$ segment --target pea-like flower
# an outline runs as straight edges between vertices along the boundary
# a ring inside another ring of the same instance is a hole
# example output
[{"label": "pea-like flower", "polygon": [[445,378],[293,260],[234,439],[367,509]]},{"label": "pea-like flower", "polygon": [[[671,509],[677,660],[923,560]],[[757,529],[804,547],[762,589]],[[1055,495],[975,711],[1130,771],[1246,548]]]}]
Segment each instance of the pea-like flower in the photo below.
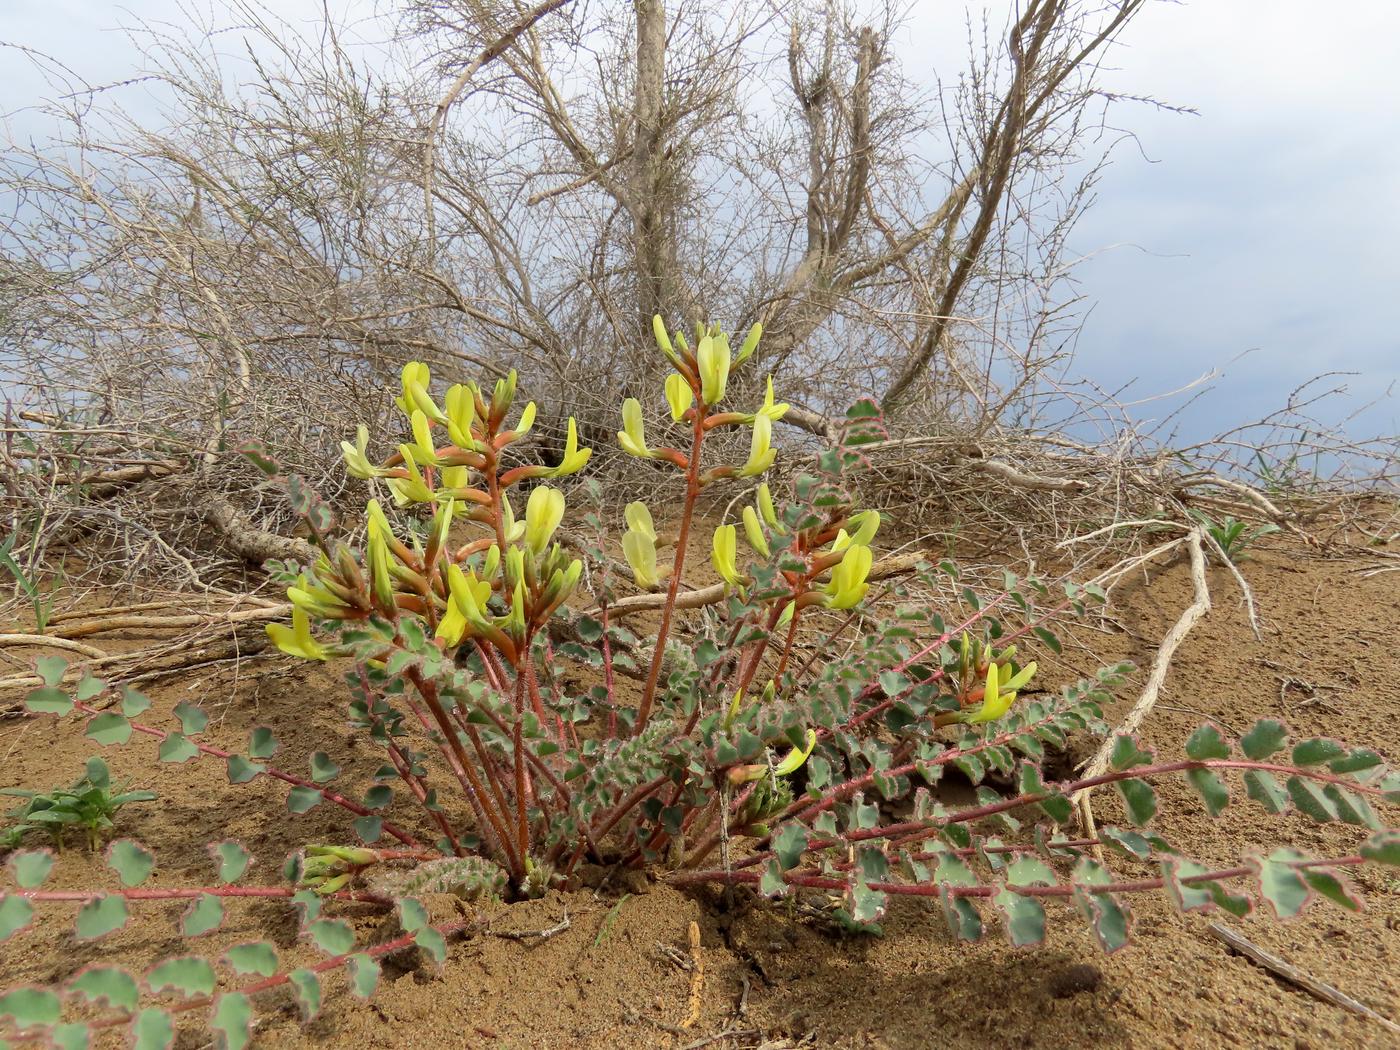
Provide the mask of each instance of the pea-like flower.
[{"label": "pea-like flower", "polygon": [[316,641],[310,633],[310,621],[307,613],[299,604],[294,604],[292,612],[292,627],[277,623],[269,623],[266,627],[266,632],[269,638],[278,649],[287,654],[305,659],[321,661],[328,659],[329,654],[326,648]]},{"label": "pea-like flower", "polygon": [[738,354],[733,363],[736,367],[748,359],[755,351],[760,341],[763,329],[761,324],[755,323],[748,332]]},{"label": "pea-like flower", "polygon": [[414,439],[414,457],[417,462],[436,466],[439,462],[429,423],[428,418],[421,410],[415,409],[411,416],[411,427]]},{"label": "pea-like flower", "polygon": [[991,662],[988,666],[982,705],[973,713],[965,718],[966,723],[986,723],[996,721],[1005,715],[1016,699],[1017,691],[1029,681],[1037,669],[1036,662],[1029,663],[1016,674],[1004,682],[998,680],[1006,671],[995,662]]},{"label": "pea-like flower", "polygon": [[716,572],[730,586],[741,586],[746,580],[739,572],[737,562],[737,531],[734,525],[721,525],[715,529],[713,538],[711,560]]},{"label": "pea-like flower", "polygon": [[362,479],[367,479],[381,476],[381,472],[368,458],[367,451],[369,431],[367,426],[361,424],[357,426],[355,444],[345,441],[340,443],[347,471],[351,476]]},{"label": "pea-like flower", "polygon": [[413,446],[402,444],[398,447],[409,477],[403,478],[390,478],[387,482],[398,506],[405,506],[412,503],[429,503],[434,501],[434,494],[427,485],[417,465]]},{"label": "pea-like flower", "polygon": [[549,544],[562,519],[565,508],[565,497],[561,491],[541,485],[532,491],[527,502],[526,512],[525,543],[536,556],[542,555]]},{"label": "pea-like flower", "polygon": [[759,415],[754,419],[750,453],[747,463],[737,472],[739,477],[751,477],[763,473],[771,467],[776,457],[776,451],[771,444],[771,433],[772,423],[768,416]]},{"label": "pea-like flower", "polygon": [[683,368],[684,364],[679,354],[675,350],[666,329],[665,324],[661,316],[658,314],[653,316],[652,322],[653,334],[658,347],[677,368]]},{"label": "pea-like flower", "polygon": [[584,467],[591,457],[592,448],[579,448],[576,419],[570,417],[567,425],[566,446],[559,465],[551,469],[545,476],[553,478],[563,477],[576,473]]},{"label": "pea-like flower", "polygon": [[635,398],[628,398],[623,402],[622,413],[624,429],[617,434],[619,443],[625,452],[635,457],[649,459],[655,456],[646,443],[641,403]]},{"label": "pea-like flower", "polygon": [[749,544],[760,557],[767,559],[771,557],[771,549],[759,521],[757,512],[750,506],[746,506],[742,512],[742,517],[746,538]]},{"label": "pea-like flower", "polygon": [[873,510],[866,510],[850,515],[848,524],[855,527],[855,532],[850,534],[844,529],[840,530],[832,546],[833,554],[854,545],[869,545],[873,540],[881,523],[881,518],[878,512]]},{"label": "pea-like flower", "polygon": [[445,400],[448,435],[455,445],[465,450],[475,450],[476,444],[471,433],[476,417],[476,399],[474,390],[468,385],[457,384],[448,389]]},{"label": "pea-like flower", "polygon": [[816,742],[816,734],[814,730],[808,728],[804,747],[791,750],[785,758],[774,767],[773,772],[776,776],[785,776],[796,772],[806,761],[814,749]]},{"label": "pea-like flower", "polygon": [[629,528],[621,540],[624,557],[632,571],[637,586],[644,589],[651,589],[659,586],[660,578],[657,568],[656,545],[656,536],[651,515],[645,504],[638,501],[628,504],[625,515]]},{"label": "pea-like flower", "polygon": [[694,399],[694,394],[689,382],[681,375],[677,373],[672,373],[666,377],[665,386],[665,393],[673,420],[679,422],[692,404]]},{"label": "pea-like flower", "polygon": [[702,336],[697,346],[696,357],[701,379],[701,397],[706,406],[718,405],[724,398],[730,371],[732,355],[727,336],[721,334]]},{"label": "pea-like flower", "polygon": [[409,362],[404,367],[401,373],[403,396],[396,399],[396,404],[405,416],[410,416],[415,409],[421,411],[430,419],[441,424],[447,424],[447,417],[433,401],[427,390],[430,380],[430,370],[424,362]]},{"label": "pea-like flower", "polygon": [[773,422],[778,422],[786,415],[790,407],[789,403],[775,403],[775,398],[773,380],[771,375],[767,377],[765,399],[762,405],[751,419],[760,416],[765,416]]},{"label": "pea-like flower", "polygon": [[776,512],[769,487],[766,482],[758,484],[756,492],[756,505],[760,515],[769,528],[779,535],[783,535],[786,531],[783,527]]},{"label": "pea-like flower", "polygon": [[869,588],[868,577],[873,561],[873,553],[867,545],[852,545],[847,548],[843,560],[832,569],[830,581],[825,588],[827,607],[840,610],[853,608],[864,596]]}]

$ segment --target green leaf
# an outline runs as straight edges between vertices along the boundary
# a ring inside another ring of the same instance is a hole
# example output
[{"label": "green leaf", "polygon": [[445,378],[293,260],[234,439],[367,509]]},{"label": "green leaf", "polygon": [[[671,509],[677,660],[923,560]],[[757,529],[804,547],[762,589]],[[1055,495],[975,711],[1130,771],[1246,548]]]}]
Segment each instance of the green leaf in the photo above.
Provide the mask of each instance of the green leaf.
[{"label": "green leaf", "polygon": [[102,746],[123,745],[128,742],[132,734],[131,725],[125,716],[116,712],[106,712],[93,717],[88,723],[85,736]]},{"label": "green leaf", "polygon": [[217,1045],[224,1050],[245,1050],[251,1043],[252,1008],[248,997],[240,992],[229,992],[218,997],[209,1025],[218,1035]]},{"label": "green leaf", "polygon": [[12,990],[0,996],[0,1019],[9,1018],[19,1031],[41,1026],[52,1026],[61,1019],[61,1002],[57,994],[47,989],[27,987]]},{"label": "green leaf", "polygon": [[87,1050],[90,1045],[90,1031],[87,1025],[79,1023],[65,1023],[54,1026],[48,1033],[48,1038],[52,1047],[56,1050]]},{"label": "green leaf", "polygon": [[370,844],[377,842],[383,835],[383,819],[375,814],[357,818],[352,823],[353,829],[363,842]]},{"label": "green leaf", "polygon": [[1155,791],[1149,783],[1140,779],[1132,778],[1116,782],[1116,787],[1125,804],[1128,817],[1133,824],[1140,827],[1150,822],[1157,811],[1157,804]]},{"label": "green leaf", "polygon": [[188,736],[194,736],[204,731],[209,721],[209,716],[198,706],[183,700],[174,707],[173,712],[180,721],[183,733]]},{"label": "green leaf", "polygon": [[413,936],[415,944],[429,956],[430,956],[437,965],[441,965],[445,962],[447,954],[446,942],[442,934],[437,930],[430,927],[426,927],[415,932]]},{"label": "green leaf", "polygon": [[1040,859],[1030,854],[1022,854],[1006,868],[1006,880],[1009,885],[1016,886],[1055,886],[1058,880],[1054,871]]},{"label": "green leaf", "polygon": [[206,959],[196,956],[186,956],[166,960],[150,971],[145,980],[153,993],[158,993],[171,988],[185,998],[209,994],[213,990],[217,979],[213,967]]},{"label": "green leaf", "polygon": [[323,793],[313,787],[298,785],[292,788],[288,796],[287,806],[289,811],[295,814],[305,813],[319,804],[323,799]]},{"label": "green leaf", "polygon": [[83,971],[68,986],[68,991],[78,993],[90,1004],[96,1006],[104,1004],[128,1012],[136,1010],[139,999],[139,989],[136,979],[125,970],[114,967],[94,967]]},{"label": "green leaf", "polygon": [[158,750],[159,761],[178,764],[186,762],[197,757],[199,753],[198,748],[182,734],[177,732],[172,732],[162,740]]},{"label": "green leaf", "polygon": [[42,885],[47,878],[54,864],[54,856],[48,849],[32,851],[16,852],[8,859],[7,864],[17,884],[24,889],[34,889]]},{"label": "green leaf", "polygon": [[348,924],[340,920],[318,919],[308,924],[305,931],[319,949],[329,955],[338,956],[346,954],[354,946],[354,932]]},{"label": "green leaf", "polygon": [[218,879],[225,884],[231,883],[243,876],[253,858],[251,853],[235,840],[227,840],[209,846],[209,852],[216,865]]},{"label": "green leaf", "polygon": [[372,996],[378,984],[380,973],[380,965],[373,957],[366,953],[357,953],[348,960],[347,968],[352,993],[359,998],[368,999]]},{"label": "green leaf", "polygon": [[248,750],[249,756],[254,759],[269,759],[275,752],[279,746],[270,728],[265,726],[259,726],[252,731]]},{"label": "green leaf", "polygon": [[172,1018],[166,1011],[156,1008],[147,1008],[137,1015],[131,1026],[133,1050],[165,1050],[172,1045],[175,1033]]},{"label": "green leaf", "polygon": [[786,896],[791,891],[783,875],[783,870],[777,858],[770,858],[765,867],[759,883],[759,891],[763,896],[774,899]]},{"label": "green leaf", "polygon": [[1003,917],[1003,922],[1014,947],[1026,947],[1041,944],[1045,935],[1045,913],[1043,905],[1037,898],[1017,893],[1004,887],[993,899]]},{"label": "green leaf", "polygon": [[41,656],[36,659],[36,671],[46,686],[54,687],[59,685],[68,667],[68,662],[65,658],[57,656]]},{"label": "green leaf", "polygon": [[1243,777],[1248,797],[1258,802],[1271,814],[1283,813],[1289,806],[1287,793],[1280,787],[1272,774],[1262,770],[1248,770]]},{"label": "green leaf", "polygon": [[1130,927],[1130,917],[1125,905],[1110,893],[1094,891],[1088,887],[1110,884],[1111,878],[1106,868],[1087,857],[1082,857],[1076,865],[1072,877],[1075,900],[1081,911],[1090,922],[1103,950],[1110,955],[1127,944]]},{"label": "green leaf", "polygon": [[1018,771],[1018,792],[1023,795],[1042,795],[1046,796],[1037,800],[1036,805],[1055,822],[1063,824],[1069,820],[1072,813],[1072,805],[1064,795],[1047,786],[1041,778],[1040,768],[1029,762],[1021,762]]},{"label": "green leaf", "polygon": [[75,919],[75,930],[79,939],[90,940],[99,938],[124,926],[128,919],[128,910],[124,897],[101,895],[90,900],[82,906]]},{"label": "green leaf", "polygon": [[398,901],[398,908],[401,926],[406,933],[414,933],[428,926],[428,914],[425,907],[415,898],[404,898]]},{"label": "green leaf", "polygon": [[1346,754],[1347,749],[1337,741],[1329,738],[1315,738],[1302,741],[1295,746],[1292,753],[1292,764],[1305,767],[1325,763]]},{"label": "green leaf", "polygon": [[1057,655],[1062,654],[1062,647],[1057,637],[1051,632],[1042,626],[1037,626],[1033,628],[1035,634],[1051,651]]},{"label": "green leaf", "polygon": [[772,840],[772,846],[782,871],[789,870],[797,865],[806,849],[809,839],[808,830],[793,820],[782,825]]},{"label": "green leaf", "polygon": [[1248,759],[1262,761],[1273,755],[1285,745],[1287,738],[1287,728],[1280,722],[1270,719],[1261,719],[1254,724],[1240,740],[1241,750]]},{"label": "green leaf", "polygon": [[1287,782],[1288,794],[1298,809],[1319,823],[1328,823],[1338,820],[1338,814],[1332,802],[1325,793],[1321,785],[1302,776],[1290,776]]},{"label": "green leaf", "polygon": [[227,760],[227,774],[231,784],[247,783],[266,770],[262,764],[251,762],[238,754],[231,754]]},{"label": "green leaf", "polygon": [[1362,906],[1359,898],[1336,873],[1327,869],[1315,868],[1301,869],[1301,874],[1311,889],[1343,909],[1358,913]]},{"label": "green leaf", "polygon": [[181,932],[188,937],[196,937],[217,929],[223,921],[224,909],[220,897],[207,893],[201,893],[183,914],[181,922]]},{"label": "green leaf", "polygon": [[1356,748],[1344,756],[1339,757],[1329,762],[1329,768],[1333,773],[1340,774],[1360,772],[1374,768],[1382,764],[1383,760],[1379,754],[1372,750],[1364,748]]},{"label": "green leaf", "polygon": [[42,714],[67,715],[73,708],[73,700],[64,690],[51,686],[47,686],[33,690],[27,695],[25,703],[28,710],[33,713]]},{"label": "green leaf", "polygon": [[1331,783],[1323,786],[1324,795],[1331,802],[1341,821],[1375,831],[1383,830],[1383,826],[1366,798]]},{"label": "green leaf", "polygon": [[154,855],[133,841],[126,838],[113,843],[107,853],[107,863],[118,875],[123,886],[128,888],[138,886],[149,877],[155,865]]},{"label": "green leaf", "polygon": [[1118,734],[1114,739],[1110,754],[1110,771],[1119,772],[1151,763],[1154,757],[1152,752],[1139,748],[1136,738],[1125,734]]},{"label": "green leaf", "polygon": [[1201,798],[1209,815],[1214,818],[1229,805],[1229,793],[1222,781],[1209,769],[1192,769],[1186,771],[1185,778]]},{"label": "green leaf", "polygon": [[143,713],[151,707],[151,701],[145,695],[129,685],[124,684],[119,687],[122,694],[122,714],[129,718],[135,717]]},{"label": "green leaf", "polygon": [[1307,858],[1296,850],[1283,848],[1255,861],[1256,872],[1261,894],[1270,904],[1279,919],[1292,918],[1300,913],[1309,900],[1310,890],[1294,864]]},{"label": "green leaf", "polygon": [[252,942],[234,946],[228,950],[224,957],[238,975],[256,974],[265,978],[272,975],[277,971],[277,953],[269,942]]},{"label": "green leaf", "polygon": [[1207,882],[1187,883],[1181,880],[1206,874],[1208,870],[1198,863],[1182,858],[1168,858],[1161,863],[1160,867],[1166,887],[1177,908],[1184,912],[1209,909],[1214,901]]},{"label": "green leaf", "polygon": [[292,971],[288,976],[294,997],[300,1010],[303,1022],[310,1022],[320,1012],[322,997],[320,982],[315,973],[305,968]]},{"label": "green leaf", "polygon": [[33,917],[33,906],[27,898],[12,894],[8,895],[0,895],[0,943],[3,943],[15,934],[24,930],[30,925]]},{"label": "green leaf", "polygon": [[1390,866],[1400,867],[1400,830],[1391,829],[1374,834],[1362,844],[1359,851],[1362,856],[1374,862]]},{"label": "green leaf", "polygon": [[1227,759],[1231,753],[1230,745],[1215,725],[1207,723],[1199,727],[1188,739],[1185,745],[1186,755],[1195,760]]},{"label": "green leaf", "polygon": [[1129,857],[1139,860],[1145,860],[1151,856],[1153,848],[1152,843],[1145,837],[1135,832],[1105,825],[1099,828],[1099,837],[1105,845]]},{"label": "green leaf", "polygon": [[311,778],[315,784],[324,784],[335,778],[340,772],[340,767],[335,764],[325,752],[319,751],[313,753],[310,760]]}]

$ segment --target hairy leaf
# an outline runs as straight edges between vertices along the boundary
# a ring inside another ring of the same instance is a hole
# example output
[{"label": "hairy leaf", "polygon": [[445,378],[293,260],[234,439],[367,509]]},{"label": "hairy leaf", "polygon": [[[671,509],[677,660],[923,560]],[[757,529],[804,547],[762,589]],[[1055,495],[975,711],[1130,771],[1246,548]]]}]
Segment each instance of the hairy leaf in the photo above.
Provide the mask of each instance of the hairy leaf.
[{"label": "hairy leaf", "polygon": [[318,977],[312,970],[302,968],[292,971],[288,976],[295,1000],[299,1008],[303,1022],[309,1022],[315,1018],[320,1011],[322,999],[322,991]]},{"label": "hairy leaf", "polygon": [[125,899],[120,896],[101,895],[90,900],[82,906],[75,919],[75,927],[77,935],[80,939],[97,939],[124,926],[128,918],[128,911]]},{"label": "hairy leaf", "polygon": [[169,959],[157,965],[146,977],[147,985],[156,993],[169,989],[173,990],[185,998],[209,994],[215,986],[216,976],[213,967],[206,959],[195,955]]},{"label": "hairy leaf", "polygon": [[236,840],[226,840],[209,846],[209,852],[216,865],[218,879],[225,884],[231,883],[242,877],[252,860],[252,855]]},{"label": "hairy leaf", "polygon": [[1287,743],[1287,728],[1280,722],[1270,719],[1260,719],[1240,739],[1241,750],[1248,759],[1262,761],[1272,756]]},{"label": "hairy leaf", "polygon": [[113,967],[94,967],[82,971],[68,986],[68,990],[82,996],[90,1005],[106,1005],[129,1012],[135,1010],[139,1000],[139,987],[135,978],[125,970]]},{"label": "hairy leaf", "polygon": [[220,898],[211,894],[203,893],[193,901],[182,917],[181,930],[184,935],[190,937],[199,936],[217,929],[223,921],[224,909]]},{"label": "hairy leaf", "polygon": [[209,1025],[217,1035],[217,1045],[224,1050],[243,1050],[251,1044],[251,1023],[253,1014],[250,1001],[246,995],[240,992],[229,992],[220,996],[216,1001]]},{"label": "hairy leaf", "polygon": [[47,878],[54,864],[54,856],[48,849],[42,850],[17,852],[11,855],[7,863],[16,882],[22,889],[34,889],[42,885]]},{"label": "hairy leaf", "polygon": [[277,954],[272,945],[266,942],[252,942],[234,946],[226,952],[225,958],[238,975],[256,974],[263,977],[269,977],[277,971]]},{"label": "hairy leaf", "polygon": [[128,887],[138,886],[148,878],[155,866],[154,856],[134,841],[127,839],[115,841],[108,850],[107,863],[118,875],[123,886]]},{"label": "hairy leaf", "polygon": [[133,1050],[165,1050],[172,1045],[175,1035],[173,1020],[169,1012],[156,1008],[149,1008],[140,1012],[132,1022],[131,1031]]},{"label": "hairy leaf", "polygon": [[0,1019],[8,1019],[21,1031],[34,1027],[55,1025],[61,1017],[61,1002],[57,994],[46,988],[20,987],[0,995]]}]

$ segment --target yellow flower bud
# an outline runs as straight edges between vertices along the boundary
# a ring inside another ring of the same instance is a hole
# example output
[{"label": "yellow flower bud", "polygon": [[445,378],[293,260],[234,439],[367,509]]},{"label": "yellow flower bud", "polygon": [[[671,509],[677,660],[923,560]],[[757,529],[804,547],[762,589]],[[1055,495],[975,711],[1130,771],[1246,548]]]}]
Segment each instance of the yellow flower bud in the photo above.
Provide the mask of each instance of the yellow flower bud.
[{"label": "yellow flower bud", "polygon": [[438,459],[427,416],[421,410],[415,409],[411,416],[411,427],[415,442],[413,446],[415,460],[421,463],[437,465]]},{"label": "yellow flower bud", "polygon": [[761,324],[755,323],[747,334],[734,363],[736,367],[748,359],[756,350],[763,331]]},{"label": "yellow flower bud", "polygon": [[633,573],[637,586],[644,589],[652,589],[659,585],[655,544],[655,537],[638,530],[631,530],[624,534],[622,541],[622,548],[624,556]]},{"label": "yellow flower bud", "polygon": [[775,532],[781,535],[785,532],[777,515],[768,485],[764,482],[758,485],[756,495],[756,504],[763,521]]},{"label": "yellow flower bud", "polygon": [[662,317],[658,314],[653,316],[652,323],[653,334],[658,347],[668,359],[678,367],[682,366],[682,360],[675,350],[669,337]]},{"label": "yellow flower bud", "polygon": [[513,430],[517,437],[522,437],[527,434],[532,427],[536,417],[536,404],[531,400],[526,406],[522,413],[520,418]]},{"label": "yellow flower bud", "polygon": [[771,557],[771,550],[759,521],[758,516],[753,507],[746,506],[742,512],[742,519],[748,543],[758,555],[766,560]]},{"label": "yellow flower bud", "polygon": [[779,764],[775,766],[773,771],[776,776],[785,776],[796,772],[806,761],[814,749],[816,742],[816,734],[814,729],[808,729],[804,748],[794,748]]},{"label": "yellow flower bud", "polygon": [[654,543],[657,538],[652,517],[646,505],[638,500],[627,505],[625,509],[625,519],[630,529],[643,534]]},{"label": "yellow flower bud", "polygon": [[785,416],[791,406],[786,403],[775,403],[774,387],[771,374],[767,379],[765,400],[755,416],[765,416],[773,422],[778,422]]}]

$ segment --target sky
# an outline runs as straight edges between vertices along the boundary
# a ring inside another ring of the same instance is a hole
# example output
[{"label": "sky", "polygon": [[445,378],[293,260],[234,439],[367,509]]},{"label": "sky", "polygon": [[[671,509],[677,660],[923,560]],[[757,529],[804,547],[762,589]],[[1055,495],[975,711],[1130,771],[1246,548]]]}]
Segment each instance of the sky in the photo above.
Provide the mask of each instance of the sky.
[{"label": "sky", "polygon": [[[1223,374],[1179,416],[1182,438],[1198,439],[1280,408],[1294,388],[1323,371],[1356,372],[1330,382],[1347,386],[1348,395],[1318,410],[1336,420],[1379,396],[1382,400],[1350,425],[1356,434],[1400,433],[1400,395],[1383,396],[1400,378],[1400,334],[1393,308],[1400,280],[1400,75],[1400,6],[1380,0],[1321,6],[1313,0],[1150,0],[1111,56],[1105,87],[1197,111],[1189,115],[1126,102],[1112,111],[1112,122],[1136,138],[1118,144],[1098,186],[1097,200],[1072,237],[1078,290],[1089,308],[1072,370],[1136,400],[1179,388],[1213,369]],[[135,18],[180,20],[180,0],[0,0],[0,42],[24,44],[58,57],[94,84],[124,80],[141,59],[118,26]],[[895,42],[912,74],[955,71],[965,51],[960,1],[916,0],[908,26]],[[0,83],[6,84],[5,106],[19,109],[48,90],[19,51],[0,47]],[[288,20],[315,19],[322,0],[281,0],[275,6]],[[1146,421],[1167,416],[1187,399],[1185,395],[1138,405],[1133,412]],[[333,11],[368,12],[373,0],[327,0]],[[221,0],[187,0],[197,10],[222,10]],[[993,12],[1007,4],[984,0]]]}]

